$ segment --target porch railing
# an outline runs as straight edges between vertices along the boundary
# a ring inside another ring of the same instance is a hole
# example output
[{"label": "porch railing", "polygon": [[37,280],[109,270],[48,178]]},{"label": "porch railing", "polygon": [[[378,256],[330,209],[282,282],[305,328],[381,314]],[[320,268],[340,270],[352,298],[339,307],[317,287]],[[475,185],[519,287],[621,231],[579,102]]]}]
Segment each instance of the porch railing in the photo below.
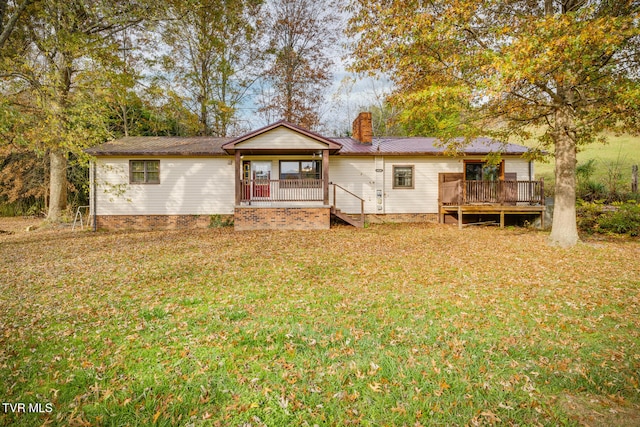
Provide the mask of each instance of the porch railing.
[{"label": "porch railing", "polygon": [[544,180],[530,181],[500,180],[496,181],[472,181],[456,181],[444,183],[441,196],[445,205],[501,204],[514,205],[519,204],[540,205],[544,205]]},{"label": "porch railing", "polygon": [[256,201],[282,202],[315,201],[324,201],[324,191],[323,180],[319,179],[303,179],[279,180],[258,179],[254,180],[240,180],[241,202]]},{"label": "porch railing", "polygon": [[464,187],[463,198],[464,204],[487,203],[511,204],[524,203],[542,205],[544,204],[544,194],[543,181],[521,181],[499,180],[497,181],[465,181]]}]

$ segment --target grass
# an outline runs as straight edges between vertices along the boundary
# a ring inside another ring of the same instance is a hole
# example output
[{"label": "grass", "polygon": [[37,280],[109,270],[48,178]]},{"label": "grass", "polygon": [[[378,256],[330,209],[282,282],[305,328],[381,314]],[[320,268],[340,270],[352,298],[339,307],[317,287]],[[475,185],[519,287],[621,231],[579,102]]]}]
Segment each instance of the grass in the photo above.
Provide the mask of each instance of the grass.
[{"label": "grass", "polygon": [[640,421],[640,243],[636,240],[590,241],[567,251],[546,245],[547,234],[522,229],[464,228],[434,225],[372,225],[366,230],[340,226],[325,232],[235,232],[228,228],[193,231],[100,233],[57,231],[21,232],[22,226],[0,222],[0,228],[16,230],[13,234],[0,234],[0,391],[1,402],[50,404],[53,411],[39,414],[0,411],[2,425],[314,425],[638,425]]},{"label": "grass", "polygon": [[[578,153],[578,164],[582,164],[594,158],[596,167],[593,179],[598,182],[607,183],[615,179],[614,174],[620,173],[619,179],[629,188],[631,181],[631,171],[632,165],[640,165],[640,137],[628,135],[622,135],[618,136],[611,134],[607,134],[608,143],[604,144],[596,143],[582,147]],[[546,162],[535,162],[535,173],[537,177],[542,177],[548,182],[555,182],[555,165],[552,157]],[[525,141],[524,145],[535,147],[537,143],[532,139],[531,141]]]}]

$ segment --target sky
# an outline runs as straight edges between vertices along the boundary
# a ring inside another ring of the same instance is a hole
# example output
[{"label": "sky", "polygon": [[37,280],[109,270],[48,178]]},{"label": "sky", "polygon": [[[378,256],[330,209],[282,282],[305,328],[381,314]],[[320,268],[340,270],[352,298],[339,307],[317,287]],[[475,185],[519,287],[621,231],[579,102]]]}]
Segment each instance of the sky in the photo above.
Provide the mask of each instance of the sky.
[{"label": "sky", "polygon": [[[352,122],[363,108],[373,105],[378,105],[391,90],[391,83],[388,79],[359,76],[348,71],[346,62],[341,54],[336,54],[331,57],[335,61],[332,83],[326,88],[324,103],[320,113],[321,127],[316,131],[327,136],[346,136],[345,132],[350,131]],[[241,109],[241,119],[251,131],[270,124],[257,113],[258,107],[253,97],[249,97]]]},{"label": "sky", "polygon": [[[351,130],[351,124],[358,114],[364,107],[379,104],[384,97],[391,92],[391,83],[389,79],[355,75],[347,70],[347,59],[350,53],[346,36],[342,35],[330,52],[325,52],[334,63],[333,78],[330,86],[326,89],[324,104],[320,112],[321,127],[315,131],[328,136],[345,136],[345,132]],[[243,119],[252,130],[270,124],[265,122],[257,113],[257,106],[254,99],[250,99],[251,105],[244,108]],[[347,25],[348,16],[346,12],[334,8],[335,13],[339,14],[341,20],[337,27],[343,27]]]}]

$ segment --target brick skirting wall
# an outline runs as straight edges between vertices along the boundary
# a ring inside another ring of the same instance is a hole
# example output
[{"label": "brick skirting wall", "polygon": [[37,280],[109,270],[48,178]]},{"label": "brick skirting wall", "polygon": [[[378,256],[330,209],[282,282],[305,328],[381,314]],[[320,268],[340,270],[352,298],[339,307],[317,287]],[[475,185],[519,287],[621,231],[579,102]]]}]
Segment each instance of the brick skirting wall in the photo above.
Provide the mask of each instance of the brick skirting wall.
[{"label": "brick skirting wall", "polygon": [[249,207],[235,207],[235,213],[234,224],[235,230],[245,231],[246,230],[321,230],[330,228],[330,207],[309,207],[301,208],[295,207],[287,208]]},{"label": "brick skirting wall", "polygon": [[372,224],[395,223],[423,223],[427,222],[438,223],[438,213],[406,213],[404,214],[365,214],[365,221]]},{"label": "brick skirting wall", "polygon": [[97,229],[114,230],[163,230],[184,229],[205,228],[218,225],[227,221],[230,225],[233,220],[233,215],[100,215],[96,217]]},{"label": "brick skirting wall", "polygon": [[[98,230],[162,230],[185,229],[216,227],[224,223],[229,224],[233,223],[236,230],[258,230],[262,229],[299,230],[317,230],[330,228],[330,207],[316,207],[300,208],[236,207],[234,215],[101,215],[96,218]],[[369,214],[365,215],[367,222],[372,224],[395,223],[407,223],[438,222],[438,214],[419,214]]]}]

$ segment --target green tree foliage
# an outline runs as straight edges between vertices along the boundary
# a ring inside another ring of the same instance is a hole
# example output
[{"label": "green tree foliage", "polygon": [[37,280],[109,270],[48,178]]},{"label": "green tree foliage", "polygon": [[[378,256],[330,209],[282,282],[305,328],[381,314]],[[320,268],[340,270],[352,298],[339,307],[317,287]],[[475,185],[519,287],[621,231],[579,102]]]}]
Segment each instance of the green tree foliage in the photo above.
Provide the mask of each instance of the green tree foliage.
[{"label": "green tree foliage", "polygon": [[[11,36],[2,47],[0,74],[5,102],[1,105],[4,122],[0,126],[8,131],[4,141],[17,139],[35,153],[45,154],[48,158],[49,220],[59,221],[67,203],[69,153],[80,153],[84,147],[103,141],[109,133],[105,125],[106,107],[104,100],[107,84],[104,66],[112,61],[119,46],[113,40],[113,35],[148,18],[152,9],[142,1],[81,1],[43,0],[28,3],[24,12],[20,12],[20,4],[5,12],[4,22],[10,23],[10,17],[18,16]],[[119,84],[110,80],[109,85]]]},{"label": "green tree foliage", "polygon": [[485,134],[504,140],[515,137],[531,137],[527,130],[534,126],[544,126],[547,130],[540,138],[540,147],[549,149],[555,154],[556,166],[555,209],[551,237],[553,243],[569,247],[578,241],[576,222],[576,151],[580,145],[596,141],[603,130],[638,131],[640,88],[638,84],[639,30],[640,5],[636,1],[560,0],[480,0],[460,1],[438,0],[427,2],[404,0],[389,2],[378,0],[354,0],[352,7],[353,17],[349,26],[350,34],[358,36],[354,49],[356,71],[387,74],[397,86],[392,101],[406,108],[405,119],[410,123],[424,123],[444,138],[460,135],[472,136]]},{"label": "green tree foliage", "polygon": [[371,105],[362,109],[362,111],[368,111],[372,113],[372,123],[374,136],[405,136],[407,133],[404,123],[400,123],[400,117],[403,112],[398,107],[387,102],[382,102],[375,105]]},{"label": "green tree foliage", "polygon": [[0,0],[0,49],[4,46],[14,30],[19,19],[29,5],[35,1],[33,0],[23,0],[20,2],[10,10],[8,3],[8,0]]}]

